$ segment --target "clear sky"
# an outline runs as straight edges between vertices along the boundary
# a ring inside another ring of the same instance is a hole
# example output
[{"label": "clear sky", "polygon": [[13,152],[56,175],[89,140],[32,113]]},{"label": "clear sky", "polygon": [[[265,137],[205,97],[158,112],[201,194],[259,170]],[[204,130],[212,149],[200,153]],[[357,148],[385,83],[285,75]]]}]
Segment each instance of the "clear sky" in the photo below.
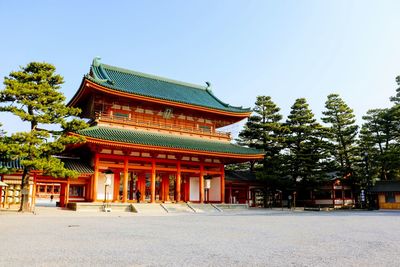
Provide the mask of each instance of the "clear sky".
[{"label": "clear sky", "polygon": [[[224,1],[171,1],[100,1],[5,1],[0,1],[0,78],[31,61],[45,61],[54,64],[66,80],[62,90],[68,101],[79,87],[83,75],[88,72],[93,57],[100,56],[104,63],[197,84],[210,80],[215,95],[229,104],[252,107],[257,95],[270,95],[282,110],[285,117],[297,97],[306,97],[317,118],[321,117],[327,95],[331,93],[339,93],[354,111],[360,125],[362,116],[368,109],[390,106],[389,97],[395,94],[395,77],[400,74],[400,1],[353,1],[349,0],[339,1],[271,1],[262,0]],[[6,131],[11,132],[24,129],[22,125],[10,117],[0,113],[0,119]],[[231,128],[235,134],[240,130],[239,125]]]}]

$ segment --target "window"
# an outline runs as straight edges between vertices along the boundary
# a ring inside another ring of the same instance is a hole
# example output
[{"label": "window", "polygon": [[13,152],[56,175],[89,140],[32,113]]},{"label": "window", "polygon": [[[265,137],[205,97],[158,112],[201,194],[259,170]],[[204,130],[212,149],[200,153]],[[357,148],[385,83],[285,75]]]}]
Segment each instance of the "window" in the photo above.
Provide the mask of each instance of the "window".
[{"label": "window", "polygon": [[395,196],[394,192],[387,192],[385,195],[385,202],[388,203],[393,203],[397,202],[395,200]]},{"label": "window", "polygon": [[343,197],[342,190],[335,190],[335,198],[342,198]]},{"label": "window", "polygon": [[316,192],[315,193],[315,199],[331,199],[332,195],[331,197],[331,190],[321,190]]},{"label": "window", "polygon": [[80,185],[71,185],[70,188],[69,195],[72,197],[83,197],[84,190],[84,186]]}]

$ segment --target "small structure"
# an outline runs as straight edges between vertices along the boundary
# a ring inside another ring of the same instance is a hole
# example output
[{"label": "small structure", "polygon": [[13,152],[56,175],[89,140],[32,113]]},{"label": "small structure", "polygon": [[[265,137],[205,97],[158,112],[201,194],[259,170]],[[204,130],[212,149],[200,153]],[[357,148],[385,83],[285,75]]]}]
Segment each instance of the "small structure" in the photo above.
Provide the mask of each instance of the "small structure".
[{"label": "small structure", "polygon": [[400,181],[378,181],[372,188],[370,191],[371,193],[376,195],[377,196],[378,208],[381,209],[400,209]]},{"label": "small structure", "polygon": [[355,203],[351,186],[348,183],[345,178],[339,178],[335,177],[337,178],[333,178],[322,185],[314,189],[311,193],[312,206],[325,207],[338,208],[353,207]]},{"label": "small structure", "polygon": [[225,203],[234,204],[247,204],[251,207],[263,207],[264,203],[264,199],[263,186],[261,181],[257,179],[255,173],[250,171],[245,171],[239,170],[235,171],[231,170],[225,170]]}]

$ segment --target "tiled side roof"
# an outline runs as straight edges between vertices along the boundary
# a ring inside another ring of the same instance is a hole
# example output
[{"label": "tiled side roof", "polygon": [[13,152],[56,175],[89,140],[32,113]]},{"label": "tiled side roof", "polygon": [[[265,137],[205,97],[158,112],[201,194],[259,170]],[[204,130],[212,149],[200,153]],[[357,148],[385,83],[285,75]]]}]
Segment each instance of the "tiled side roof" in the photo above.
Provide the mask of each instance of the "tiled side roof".
[{"label": "tiled side roof", "polygon": [[225,173],[225,178],[226,180],[239,181],[258,181],[254,172],[248,171],[240,171],[226,170]]},{"label": "tiled side roof", "polygon": [[233,154],[254,155],[262,154],[262,151],[239,146],[231,143],[193,138],[177,136],[167,134],[155,133],[141,131],[95,126],[78,131],[77,133],[84,136],[104,140],[134,144],[155,146],[180,149],[204,151],[213,152]]},{"label": "tiled side roof", "polygon": [[[93,169],[87,163],[83,162],[79,159],[60,158],[60,159],[64,164],[65,168],[76,171],[80,173],[83,173],[90,174],[94,172]],[[23,167],[21,164],[19,159],[15,159],[17,160],[6,161],[4,160],[0,160],[0,168],[5,167],[5,168],[14,169],[22,169]]]},{"label": "tiled side roof", "polygon": [[213,95],[212,91],[205,87],[177,81],[142,73],[124,69],[100,63],[98,59],[94,59],[91,69],[91,73],[85,76],[86,78],[102,86],[119,91],[144,96],[176,102],[188,104],[236,113],[247,113],[252,110],[249,109],[231,106],[223,102]]},{"label": "tiled side roof", "polygon": [[65,168],[76,171],[80,173],[90,174],[94,173],[94,171],[92,167],[88,164],[85,162],[83,162],[79,159],[68,159],[62,158],[61,160],[64,164]]},{"label": "tiled side roof", "polygon": [[18,159],[14,160],[8,160],[0,159],[0,168],[15,169],[22,169],[22,165],[21,165],[19,160]]},{"label": "tiled side roof", "polygon": [[375,186],[371,188],[371,192],[400,192],[400,181],[378,181],[375,185]]}]

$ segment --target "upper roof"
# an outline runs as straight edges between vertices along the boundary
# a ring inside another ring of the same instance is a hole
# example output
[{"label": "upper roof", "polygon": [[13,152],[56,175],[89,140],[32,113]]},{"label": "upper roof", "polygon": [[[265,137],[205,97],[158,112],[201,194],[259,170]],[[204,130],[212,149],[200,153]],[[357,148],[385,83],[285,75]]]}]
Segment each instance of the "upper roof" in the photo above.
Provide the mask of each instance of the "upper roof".
[{"label": "upper roof", "polygon": [[91,66],[90,73],[84,77],[97,84],[110,89],[131,94],[154,98],[192,105],[236,113],[247,113],[252,112],[250,108],[235,107],[223,102],[216,97],[208,87],[191,84],[157,76],[142,73],[113,66],[104,64],[99,62],[99,58],[95,58]]},{"label": "upper roof", "polygon": [[379,181],[371,188],[371,192],[400,192],[400,181]]},{"label": "upper roof", "polygon": [[211,152],[227,154],[233,154],[258,158],[263,157],[263,151],[240,146],[226,142],[179,136],[168,134],[156,133],[145,131],[121,129],[117,128],[111,128],[99,126],[93,126],[76,132],[78,134],[86,137],[86,141],[91,141],[90,138],[105,140],[109,145],[111,141],[121,143],[122,146],[128,144],[135,145],[140,145],[159,149],[165,148],[176,149],[186,151]]}]

